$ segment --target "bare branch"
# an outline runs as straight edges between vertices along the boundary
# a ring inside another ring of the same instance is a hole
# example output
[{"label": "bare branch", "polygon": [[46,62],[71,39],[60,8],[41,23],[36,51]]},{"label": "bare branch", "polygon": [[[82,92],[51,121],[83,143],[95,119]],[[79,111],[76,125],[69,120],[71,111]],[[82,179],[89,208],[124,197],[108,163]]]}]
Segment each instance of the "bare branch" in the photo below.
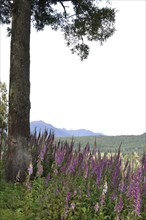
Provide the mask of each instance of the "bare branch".
[{"label": "bare branch", "polygon": [[61,2],[63,1],[59,1],[59,2],[62,6],[64,10],[65,16],[66,19],[66,15],[67,15],[65,7],[63,3]]}]

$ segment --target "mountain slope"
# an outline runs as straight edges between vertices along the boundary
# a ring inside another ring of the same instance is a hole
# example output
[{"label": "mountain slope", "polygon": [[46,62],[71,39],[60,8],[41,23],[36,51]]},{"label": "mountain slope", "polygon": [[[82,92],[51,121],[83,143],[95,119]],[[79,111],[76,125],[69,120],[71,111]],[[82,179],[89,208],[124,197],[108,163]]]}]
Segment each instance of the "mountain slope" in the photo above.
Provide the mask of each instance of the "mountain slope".
[{"label": "mountain slope", "polygon": [[46,130],[50,131],[51,130],[55,132],[55,136],[60,137],[65,137],[69,135],[64,131],[60,129],[54,127],[53,125],[45,123],[46,122],[40,121],[34,121],[30,123],[30,130],[32,134],[35,130],[35,128],[38,134],[39,131],[44,132]]},{"label": "mountain slope", "polygon": [[30,124],[30,130],[32,134],[35,130],[35,128],[38,134],[39,131],[44,132],[45,129],[49,131],[51,130],[55,132],[55,136],[57,137],[61,137],[78,136],[93,136],[97,135],[95,136],[104,135],[101,133],[95,133],[89,130],[84,129],[72,130],[68,130],[64,128],[63,129],[54,127],[53,125],[45,123],[46,122],[40,121],[32,121]]}]

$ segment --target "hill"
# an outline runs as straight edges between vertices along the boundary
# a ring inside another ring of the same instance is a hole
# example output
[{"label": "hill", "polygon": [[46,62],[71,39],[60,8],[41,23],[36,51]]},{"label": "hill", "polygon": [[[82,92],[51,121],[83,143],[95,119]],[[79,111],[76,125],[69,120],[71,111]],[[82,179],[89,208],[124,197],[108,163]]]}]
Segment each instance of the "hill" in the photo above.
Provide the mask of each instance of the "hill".
[{"label": "hill", "polygon": [[[96,145],[101,152],[115,152],[115,150],[117,150],[121,143],[121,152],[125,154],[132,153],[132,152],[143,153],[144,148],[146,152],[146,133],[145,133],[141,135],[128,135],[110,136],[94,136],[74,137],[74,147],[77,148],[78,148],[79,145],[84,148],[86,145],[88,143],[92,149],[95,144],[95,140],[96,141]],[[69,137],[63,138],[62,136],[61,141],[67,141],[70,143],[72,139],[73,138]],[[59,139],[57,138],[56,138],[57,140]]]}]

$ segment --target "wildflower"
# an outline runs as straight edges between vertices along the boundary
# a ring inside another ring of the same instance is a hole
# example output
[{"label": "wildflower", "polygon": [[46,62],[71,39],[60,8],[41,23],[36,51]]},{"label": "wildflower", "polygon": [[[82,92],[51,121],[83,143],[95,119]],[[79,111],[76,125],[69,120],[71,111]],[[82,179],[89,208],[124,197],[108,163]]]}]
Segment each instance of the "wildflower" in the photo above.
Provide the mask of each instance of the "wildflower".
[{"label": "wildflower", "polygon": [[71,204],[71,209],[74,210],[75,208],[75,203],[73,201]]},{"label": "wildflower", "polygon": [[66,218],[68,214],[69,208],[68,210],[69,206],[69,202],[71,194],[70,192],[67,192],[66,197],[65,199],[66,203],[64,211],[64,216],[63,216],[66,220]]},{"label": "wildflower", "polygon": [[19,182],[20,180],[20,170],[19,170],[16,177],[16,181]]},{"label": "wildflower", "polygon": [[100,197],[100,204],[103,205],[105,200],[105,194],[103,192]]},{"label": "wildflower", "polygon": [[60,166],[62,163],[64,159],[64,151],[59,149],[58,149],[55,154],[55,161],[58,166]]},{"label": "wildflower", "polygon": [[119,214],[121,211],[123,207],[123,202],[121,194],[119,200],[119,201],[115,206],[115,211]]},{"label": "wildflower", "polygon": [[119,185],[119,191],[124,192],[125,190],[125,185],[123,180]]},{"label": "wildflower", "polygon": [[45,179],[45,185],[47,186],[50,179],[50,174],[49,172]]},{"label": "wildflower", "polygon": [[32,161],[29,165],[28,170],[28,175],[30,176],[33,172],[33,168]]},{"label": "wildflower", "polygon": [[61,219],[64,219],[62,220],[66,219],[69,211],[67,207],[65,207],[64,214]]},{"label": "wildflower", "polygon": [[132,200],[133,204],[133,208],[136,215],[140,216],[141,204],[141,192],[140,187],[141,173],[142,175],[141,170],[141,168],[139,168],[137,172],[132,176],[132,179],[127,193],[127,197],[128,197]]},{"label": "wildflower", "polygon": [[58,171],[57,169],[54,169],[54,173],[57,177]]},{"label": "wildflower", "polygon": [[88,176],[88,164],[86,162],[85,167],[85,171],[84,178],[86,179]]},{"label": "wildflower", "polygon": [[66,199],[65,198],[66,202],[67,206],[70,199],[71,193],[69,192],[67,192]]},{"label": "wildflower", "polygon": [[134,202],[133,200],[134,204],[134,212],[139,216],[140,215],[141,203],[141,198],[140,191],[139,187],[140,189],[139,182],[136,182],[135,185],[133,192],[133,195],[134,199],[133,197]]},{"label": "wildflower", "polygon": [[43,172],[43,167],[40,160],[37,165],[37,176],[41,176]]},{"label": "wildflower", "polygon": [[98,166],[97,171],[96,184],[98,185],[100,182],[102,174],[101,168],[99,167]]},{"label": "wildflower", "polygon": [[103,194],[106,194],[108,188],[107,183],[107,181],[105,181],[103,190]]},{"label": "wildflower", "polygon": [[94,207],[96,214],[98,212],[99,208],[99,203],[97,202]]},{"label": "wildflower", "polygon": [[42,162],[44,159],[44,158],[47,148],[46,144],[44,144],[41,149],[41,151],[39,157]]},{"label": "wildflower", "polygon": [[114,201],[117,197],[117,193],[114,192],[111,197],[111,200]]},{"label": "wildflower", "polygon": [[77,194],[77,190],[74,190],[74,196],[78,195]]},{"label": "wildflower", "polygon": [[112,175],[112,184],[113,186],[117,185],[119,176],[120,169],[119,165],[117,166],[116,167]]}]

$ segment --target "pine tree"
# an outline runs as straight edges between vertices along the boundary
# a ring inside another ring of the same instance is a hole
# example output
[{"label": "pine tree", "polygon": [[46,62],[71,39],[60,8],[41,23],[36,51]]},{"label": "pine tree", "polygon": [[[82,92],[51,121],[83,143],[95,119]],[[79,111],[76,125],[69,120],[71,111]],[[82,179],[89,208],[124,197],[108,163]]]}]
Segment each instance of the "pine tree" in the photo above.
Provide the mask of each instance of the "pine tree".
[{"label": "pine tree", "polygon": [[10,71],[9,105],[8,139],[8,147],[7,158],[5,168],[7,180],[14,180],[19,172],[20,176],[20,180],[24,181],[26,171],[31,159],[29,148],[29,139],[30,131],[29,124],[30,102],[30,32],[31,22],[38,31],[43,30],[46,26],[50,26],[54,30],[59,30],[63,32],[68,47],[70,47],[72,53],[76,53],[80,56],[81,60],[87,59],[89,52],[89,47],[87,43],[89,41],[99,41],[101,44],[114,34],[115,30],[114,23],[115,25],[115,18],[116,10],[109,7],[100,8],[100,0],[1,0],[0,5],[0,23],[10,25],[12,26],[7,28],[11,39]]}]

